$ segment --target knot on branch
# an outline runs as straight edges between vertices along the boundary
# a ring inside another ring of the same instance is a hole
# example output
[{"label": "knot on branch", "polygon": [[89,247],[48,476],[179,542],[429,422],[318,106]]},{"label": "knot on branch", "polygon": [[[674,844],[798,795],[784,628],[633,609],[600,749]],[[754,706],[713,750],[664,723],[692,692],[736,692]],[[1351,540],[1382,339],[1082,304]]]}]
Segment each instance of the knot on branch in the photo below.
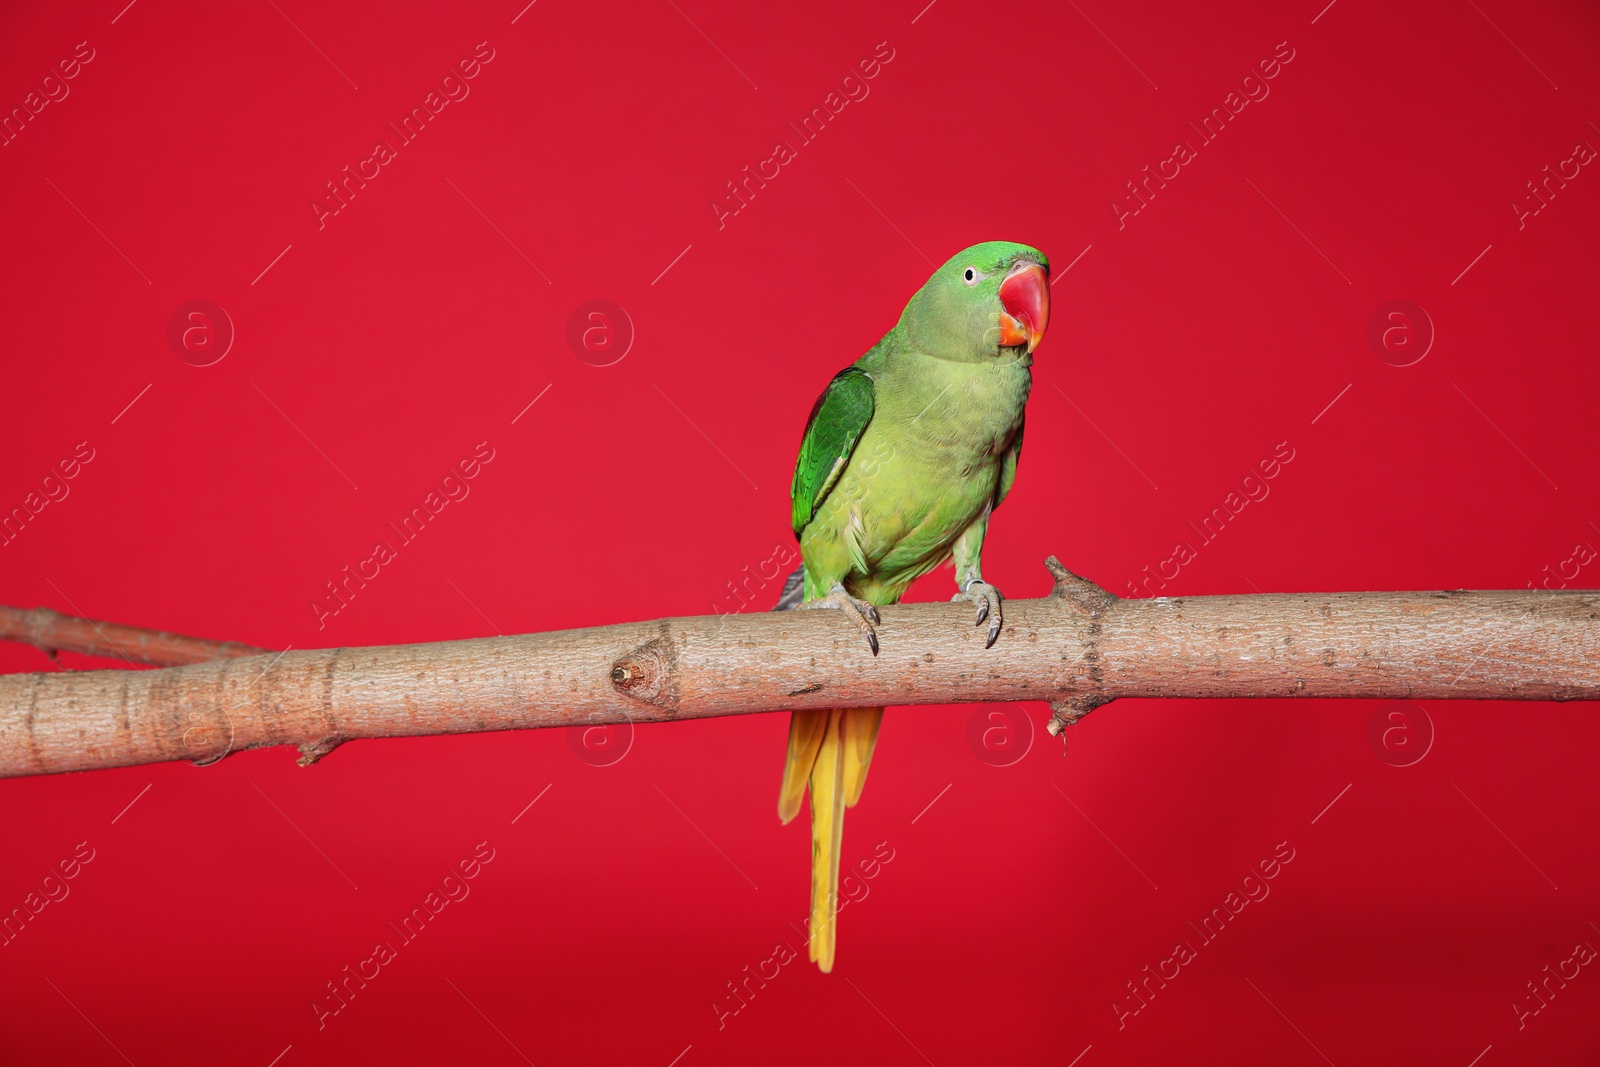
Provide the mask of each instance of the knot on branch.
[{"label": "knot on branch", "polygon": [[1062,565],[1056,556],[1050,555],[1043,563],[1056,581],[1050,596],[1064,601],[1083,614],[1096,616],[1121,599],[1094,582],[1072,572]]},{"label": "knot on branch", "polygon": [[610,679],[617,692],[639,701],[667,708],[675,708],[677,704],[677,689],[676,682],[677,660],[676,651],[668,637],[664,635],[646,642],[616,661],[611,668]]},{"label": "knot on branch", "polygon": [[1053,715],[1046,728],[1050,736],[1060,736],[1065,728],[1074,725],[1082,718],[1098,707],[1110,702],[1113,698],[1109,696],[1099,695],[1081,694],[1065,700],[1049,700]]},{"label": "knot on branch", "polygon": [[336,736],[327,736],[301,743],[297,746],[300,754],[296,765],[303,767],[311,766],[329,754],[343,742],[344,738]]},{"label": "knot on branch", "polygon": [[1060,736],[1065,728],[1075,724],[1085,715],[1114,698],[1097,690],[1102,684],[1098,644],[1102,631],[1102,617],[1121,599],[1093,582],[1068,570],[1053,554],[1044,561],[1056,582],[1050,596],[1066,603],[1079,613],[1089,617],[1083,629],[1083,648],[1076,660],[1092,688],[1087,692],[1074,692],[1071,696],[1049,701],[1053,714],[1046,730],[1053,736]]}]

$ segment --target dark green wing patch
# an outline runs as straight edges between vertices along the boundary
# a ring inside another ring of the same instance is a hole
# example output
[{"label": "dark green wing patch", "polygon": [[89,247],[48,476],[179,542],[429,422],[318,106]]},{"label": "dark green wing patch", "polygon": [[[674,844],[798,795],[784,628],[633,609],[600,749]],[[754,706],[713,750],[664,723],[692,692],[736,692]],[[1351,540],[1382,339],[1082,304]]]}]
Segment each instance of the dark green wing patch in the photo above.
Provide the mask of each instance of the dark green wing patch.
[{"label": "dark green wing patch", "polygon": [[791,489],[792,503],[791,524],[797,537],[810,521],[841,474],[873,415],[875,404],[873,380],[867,372],[852,366],[834,377],[817,400],[809,417],[797,461]]},{"label": "dark green wing patch", "polygon": [[1023,439],[1025,416],[1019,422],[1016,434],[1002,461],[994,507],[998,507],[1009,493],[1015,480]]}]

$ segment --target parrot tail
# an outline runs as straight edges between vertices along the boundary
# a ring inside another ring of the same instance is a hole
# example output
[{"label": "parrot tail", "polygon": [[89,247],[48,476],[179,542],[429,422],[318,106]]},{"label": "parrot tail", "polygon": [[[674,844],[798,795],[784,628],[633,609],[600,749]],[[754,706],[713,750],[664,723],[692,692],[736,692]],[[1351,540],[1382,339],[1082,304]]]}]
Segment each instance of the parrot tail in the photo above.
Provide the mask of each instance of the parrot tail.
[{"label": "parrot tail", "polygon": [[799,711],[792,713],[790,737],[779,804],[780,819],[786,824],[798,814],[801,799],[809,784],[813,839],[812,885],[808,943],[809,958],[825,973],[832,970],[835,955],[840,851],[844,808],[854,806],[860,798],[883,717],[883,708]]}]

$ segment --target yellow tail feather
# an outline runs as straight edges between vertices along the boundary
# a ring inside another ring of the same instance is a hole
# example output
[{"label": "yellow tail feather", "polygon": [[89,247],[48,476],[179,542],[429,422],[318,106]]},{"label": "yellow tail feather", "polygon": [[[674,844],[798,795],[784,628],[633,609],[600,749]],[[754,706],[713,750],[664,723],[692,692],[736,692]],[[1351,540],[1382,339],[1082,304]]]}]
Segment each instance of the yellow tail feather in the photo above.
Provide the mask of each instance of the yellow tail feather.
[{"label": "yellow tail feather", "polygon": [[843,722],[843,734],[845,753],[843,780],[846,807],[854,807],[859,800],[866,778],[884,712],[883,708],[846,710]]},{"label": "yellow tail feather", "polygon": [[801,796],[810,785],[813,855],[809,956],[824,973],[831,971],[835,957],[839,867],[844,809],[859,801],[882,720],[883,708],[793,712],[778,813],[786,824],[798,812]]},{"label": "yellow tail feather", "polygon": [[824,710],[794,711],[791,716],[791,727],[778,808],[781,822],[787,825],[795,816],[799,810],[813,766],[822,743],[831,712]]},{"label": "yellow tail feather", "polygon": [[808,949],[809,957],[823,973],[831,972],[835,954],[838,870],[844,806],[842,800],[844,766],[841,711],[832,711],[810,777],[813,842],[813,867]]}]

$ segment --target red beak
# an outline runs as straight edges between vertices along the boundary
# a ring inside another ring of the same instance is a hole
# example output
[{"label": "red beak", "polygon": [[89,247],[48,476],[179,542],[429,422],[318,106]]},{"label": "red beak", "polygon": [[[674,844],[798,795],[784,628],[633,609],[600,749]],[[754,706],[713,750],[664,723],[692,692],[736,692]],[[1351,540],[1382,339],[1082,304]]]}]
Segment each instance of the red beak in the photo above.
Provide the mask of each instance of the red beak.
[{"label": "red beak", "polygon": [[1039,264],[1028,261],[1019,261],[1000,285],[999,294],[1004,310],[1000,317],[1000,344],[1004,346],[1025,345],[1029,353],[1034,352],[1047,327],[1049,312],[1049,290],[1045,271]]}]

